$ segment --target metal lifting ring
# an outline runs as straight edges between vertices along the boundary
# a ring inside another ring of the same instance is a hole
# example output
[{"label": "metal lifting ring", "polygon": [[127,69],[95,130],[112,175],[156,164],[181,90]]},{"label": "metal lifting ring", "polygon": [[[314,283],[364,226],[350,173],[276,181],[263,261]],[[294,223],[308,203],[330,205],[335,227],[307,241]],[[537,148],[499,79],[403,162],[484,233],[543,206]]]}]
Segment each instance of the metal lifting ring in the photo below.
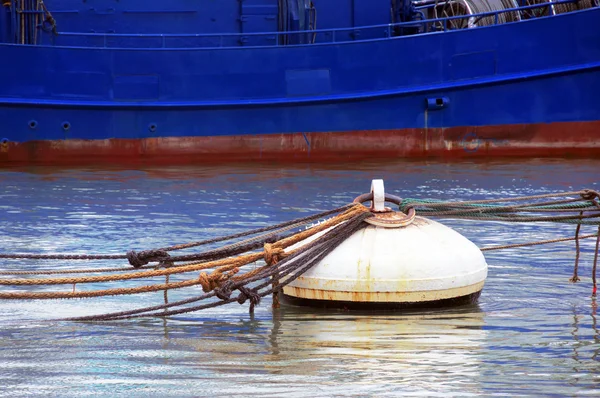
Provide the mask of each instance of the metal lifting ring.
[{"label": "metal lifting ring", "polygon": [[372,181],[371,189],[370,193],[361,195],[359,197],[355,198],[354,203],[362,203],[371,199],[372,203],[370,208],[372,212],[388,212],[392,210],[385,207],[385,200],[395,204],[400,205],[401,201],[399,197],[385,193],[384,183],[382,179],[377,179]]},{"label": "metal lifting ring", "polygon": [[[370,193],[366,193],[359,196],[354,199],[353,203],[362,203],[373,200],[373,194],[372,192]],[[402,199],[398,196],[386,193],[384,197],[386,202],[395,203],[393,204],[400,205],[402,201]]]},{"label": "metal lifting ring", "polygon": [[373,180],[370,193],[363,194],[354,199],[353,203],[363,203],[370,200],[372,202],[370,209],[374,216],[366,219],[365,222],[377,226],[388,228],[396,228],[408,226],[415,220],[416,213],[413,207],[409,208],[407,215],[399,211],[392,211],[392,209],[383,205],[385,201],[400,205],[402,201],[401,197],[385,193],[384,188],[383,180]]}]

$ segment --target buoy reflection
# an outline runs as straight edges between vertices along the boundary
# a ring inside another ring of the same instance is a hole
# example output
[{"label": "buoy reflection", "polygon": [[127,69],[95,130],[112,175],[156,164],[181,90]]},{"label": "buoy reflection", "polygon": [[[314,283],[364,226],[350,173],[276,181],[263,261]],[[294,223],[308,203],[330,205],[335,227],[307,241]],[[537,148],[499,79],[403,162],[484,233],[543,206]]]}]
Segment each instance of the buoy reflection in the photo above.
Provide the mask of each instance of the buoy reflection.
[{"label": "buoy reflection", "polygon": [[365,313],[324,310],[284,305],[269,318],[227,322],[204,322],[196,327],[197,335],[179,338],[171,334],[169,340],[174,344],[202,351],[202,369],[213,371],[216,378],[237,374],[249,380],[253,375],[263,377],[286,377],[306,383],[317,380],[320,386],[333,393],[347,389],[347,383],[362,384],[382,383],[388,386],[401,382],[402,390],[417,392],[432,391],[477,394],[483,392],[480,383],[481,354],[485,344],[484,315],[476,304],[455,308],[413,311],[402,313]]}]

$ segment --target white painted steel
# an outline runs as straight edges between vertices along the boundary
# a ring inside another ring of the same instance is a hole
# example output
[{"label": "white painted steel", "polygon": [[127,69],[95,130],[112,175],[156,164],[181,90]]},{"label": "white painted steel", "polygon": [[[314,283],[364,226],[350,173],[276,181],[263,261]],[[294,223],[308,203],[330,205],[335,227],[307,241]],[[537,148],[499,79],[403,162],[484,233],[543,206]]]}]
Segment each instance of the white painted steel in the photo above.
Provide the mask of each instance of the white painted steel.
[{"label": "white painted steel", "polygon": [[371,191],[373,195],[373,210],[377,212],[385,211],[385,196],[384,183],[382,179],[376,179],[372,180]]},{"label": "white painted steel", "polygon": [[[452,229],[432,220],[417,216],[415,221],[407,227],[390,229],[374,226],[368,226],[352,235],[319,263],[284,288],[284,293],[295,297],[330,300],[345,300],[367,302],[417,302],[459,297],[480,291],[487,276],[487,263],[480,249],[466,238]],[[295,246],[299,246],[310,242],[307,240]]]}]

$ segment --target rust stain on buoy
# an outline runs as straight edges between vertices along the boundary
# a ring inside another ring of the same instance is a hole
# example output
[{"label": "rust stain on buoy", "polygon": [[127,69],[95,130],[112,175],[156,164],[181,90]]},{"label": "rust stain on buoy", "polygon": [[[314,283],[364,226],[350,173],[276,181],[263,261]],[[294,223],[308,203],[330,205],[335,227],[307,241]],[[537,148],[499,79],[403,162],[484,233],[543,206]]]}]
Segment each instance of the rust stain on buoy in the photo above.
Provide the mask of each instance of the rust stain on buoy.
[{"label": "rust stain on buoy", "polygon": [[352,291],[315,289],[292,286],[287,285],[284,289],[284,294],[298,298],[314,300],[329,300],[341,302],[349,301],[354,302],[374,303],[381,302],[404,302],[404,303],[428,301],[433,302],[461,296],[468,296],[482,290],[484,285],[483,281],[472,285],[450,289],[434,291],[404,291],[400,290],[395,292],[367,291]]}]

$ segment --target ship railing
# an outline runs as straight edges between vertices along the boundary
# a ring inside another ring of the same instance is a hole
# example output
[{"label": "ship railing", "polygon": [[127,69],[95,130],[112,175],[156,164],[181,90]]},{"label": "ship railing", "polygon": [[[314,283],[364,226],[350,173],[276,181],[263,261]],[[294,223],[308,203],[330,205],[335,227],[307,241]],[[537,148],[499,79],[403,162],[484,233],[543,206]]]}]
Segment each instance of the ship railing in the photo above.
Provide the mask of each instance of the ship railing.
[{"label": "ship railing", "polygon": [[[295,44],[285,44],[286,46],[295,45],[306,45],[354,42],[385,39],[397,37],[399,31],[404,32],[412,30],[416,33],[446,32],[457,29],[451,22],[468,19],[477,21],[483,18],[493,18],[493,26],[500,23],[499,15],[547,7],[550,3],[539,4],[473,14],[410,21],[397,23],[344,28],[278,32],[216,33],[174,34],[151,33],[147,34],[130,33],[70,32],[59,32],[58,36],[53,36],[52,42],[47,44],[58,46],[81,47],[126,48],[219,48],[228,48],[244,46],[251,47],[275,47],[282,46],[283,38],[289,39],[295,35],[299,38]],[[579,0],[552,1],[552,5],[575,3]],[[270,44],[261,44],[259,38],[265,38]],[[79,39],[69,44],[71,38]],[[553,16],[542,16],[538,18],[547,18]],[[367,33],[376,31],[377,35]],[[82,38],[88,38],[83,43]]]}]

